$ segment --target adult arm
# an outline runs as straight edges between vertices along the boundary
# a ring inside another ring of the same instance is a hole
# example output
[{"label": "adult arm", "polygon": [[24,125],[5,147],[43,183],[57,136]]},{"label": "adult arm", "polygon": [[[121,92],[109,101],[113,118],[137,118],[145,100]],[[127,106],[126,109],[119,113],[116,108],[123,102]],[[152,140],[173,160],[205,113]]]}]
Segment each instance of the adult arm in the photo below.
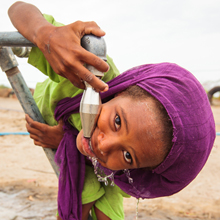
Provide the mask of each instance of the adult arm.
[{"label": "adult arm", "polygon": [[99,37],[105,36],[105,32],[101,30],[95,22],[85,22],[77,21],[68,25],[60,27],[56,27],[48,22],[43,16],[39,9],[33,5],[23,2],[18,1],[9,8],[8,13],[12,23],[15,27],[22,35],[33,43],[41,50],[55,72],[60,75],[69,79],[74,86],[84,89],[84,84],[82,80],[86,81],[94,87],[98,91],[108,91],[108,85],[101,81],[82,65],[85,63],[92,65],[101,72],[108,72],[108,64],[98,57],[82,48],[80,44],[81,38],[86,34],[93,34]]}]

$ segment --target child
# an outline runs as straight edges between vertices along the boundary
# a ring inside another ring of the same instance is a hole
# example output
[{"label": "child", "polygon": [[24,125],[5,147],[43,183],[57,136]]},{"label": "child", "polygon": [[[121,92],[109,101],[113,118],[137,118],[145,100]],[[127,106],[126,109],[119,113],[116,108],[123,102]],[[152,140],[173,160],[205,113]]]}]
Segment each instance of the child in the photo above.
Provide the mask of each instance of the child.
[{"label": "child", "polygon": [[[104,85],[100,86],[99,81],[92,86],[107,92],[101,94],[103,104],[94,132],[91,138],[91,144],[85,141],[80,125],[80,120],[77,114],[81,97],[80,91],[71,85],[67,79],[58,76],[53,72],[40,51],[36,47],[30,56],[29,61],[51,77],[36,88],[35,98],[46,121],[52,126],[56,123],[51,119],[56,105],[55,115],[56,121],[63,120],[63,132],[60,128],[62,124],[52,127],[35,122],[27,116],[27,128],[36,144],[57,148],[56,160],[60,167],[58,202],[59,215],[63,219],[87,219],[89,209],[93,207],[93,217],[99,219],[123,219],[122,198],[126,193],[137,198],[152,198],[171,195],[181,190],[195,178],[204,165],[211,151],[215,137],[214,118],[205,92],[200,84],[191,73],[175,64],[166,63],[145,65],[131,69],[116,77],[114,73],[116,69],[110,60],[110,70],[106,75],[110,74],[109,89]],[[42,26],[43,33],[38,32],[36,40],[31,33],[24,36],[37,43],[48,60],[52,60],[54,44],[56,37],[52,34],[46,42],[44,35],[48,35]],[[106,181],[105,174],[110,177],[114,176],[114,183],[119,187],[105,186],[100,184],[91,171],[91,161],[88,157],[92,158],[96,173],[101,181]],[[23,30],[20,28],[22,17],[20,21],[16,20],[16,27],[23,35]],[[12,9],[13,13],[9,13],[13,23],[16,17],[16,10]],[[47,134],[51,139],[48,145]],[[49,45],[50,54],[47,47],[41,45]],[[83,210],[81,204],[88,204],[83,206]],[[98,171],[96,170],[98,161]]]}]

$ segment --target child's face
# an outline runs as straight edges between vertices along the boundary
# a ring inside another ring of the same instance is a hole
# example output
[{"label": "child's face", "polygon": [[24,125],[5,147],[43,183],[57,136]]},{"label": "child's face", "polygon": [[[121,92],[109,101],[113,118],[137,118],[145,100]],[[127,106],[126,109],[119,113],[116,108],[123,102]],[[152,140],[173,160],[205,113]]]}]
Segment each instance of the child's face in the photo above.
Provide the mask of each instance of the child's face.
[{"label": "child's face", "polygon": [[135,101],[129,97],[120,95],[104,104],[102,104],[101,111],[93,134],[91,138],[91,143],[92,147],[88,146],[88,142],[83,136],[83,131],[82,129],[77,137],[77,147],[80,152],[86,156],[96,157],[99,163],[103,166],[113,170],[131,169],[145,167],[154,167],[160,164],[163,159],[162,150],[162,143],[160,137],[160,128],[161,124],[157,120],[157,113],[154,101],[150,98],[143,101]]}]

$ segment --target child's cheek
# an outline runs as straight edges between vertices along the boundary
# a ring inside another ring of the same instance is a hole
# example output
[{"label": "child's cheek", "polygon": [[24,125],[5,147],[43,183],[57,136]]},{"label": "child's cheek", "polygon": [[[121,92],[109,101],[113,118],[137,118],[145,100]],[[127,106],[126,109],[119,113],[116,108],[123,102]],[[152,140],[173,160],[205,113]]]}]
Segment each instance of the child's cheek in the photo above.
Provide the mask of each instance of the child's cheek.
[{"label": "child's cheek", "polygon": [[82,151],[82,142],[81,142],[83,134],[83,130],[82,130],[78,133],[77,137],[76,142],[77,147],[80,152]]}]

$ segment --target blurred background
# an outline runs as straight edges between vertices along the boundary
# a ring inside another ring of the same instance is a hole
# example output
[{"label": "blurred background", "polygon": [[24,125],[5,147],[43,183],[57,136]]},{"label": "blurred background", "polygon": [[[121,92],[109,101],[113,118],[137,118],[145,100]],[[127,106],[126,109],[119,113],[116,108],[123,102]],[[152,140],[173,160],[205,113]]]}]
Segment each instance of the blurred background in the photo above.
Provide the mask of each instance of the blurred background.
[{"label": "blurred background", "polygon": [[[65,24],[71,23],[77,20],[88,21],[96,21],[99,26],[106,32],[105,40],[107,45],[107,53],[114,61],[120,72],[124,71],[135,66],[148,63],[169,62],[176,63],[192,72],[203,85],[208,89],[219,83],[220,85],[220,48],[220,1],[216,0],[187,0],[183,1],[171,0],[159,0],[155,1],[151,0],[140,0],[136,1],[126,0],[113,0],[109,1],[97,0],[64,0],[60,1],[56,0],[30,0],[26,2],[36,5],[42,13],[51,14],[58,21]],[[37,82],[42,81],[46,78],[45,76],[27,63],[27,59],[22,58],[18,59],[19,67],[26,82],[30,88],[34,88]],[[16,1],[12,0],[1,1],[0,12],[0,31],[15,31],[7,14],[7,9]],[[0,84],[10,86],[4,73],[0,72]]]}]

